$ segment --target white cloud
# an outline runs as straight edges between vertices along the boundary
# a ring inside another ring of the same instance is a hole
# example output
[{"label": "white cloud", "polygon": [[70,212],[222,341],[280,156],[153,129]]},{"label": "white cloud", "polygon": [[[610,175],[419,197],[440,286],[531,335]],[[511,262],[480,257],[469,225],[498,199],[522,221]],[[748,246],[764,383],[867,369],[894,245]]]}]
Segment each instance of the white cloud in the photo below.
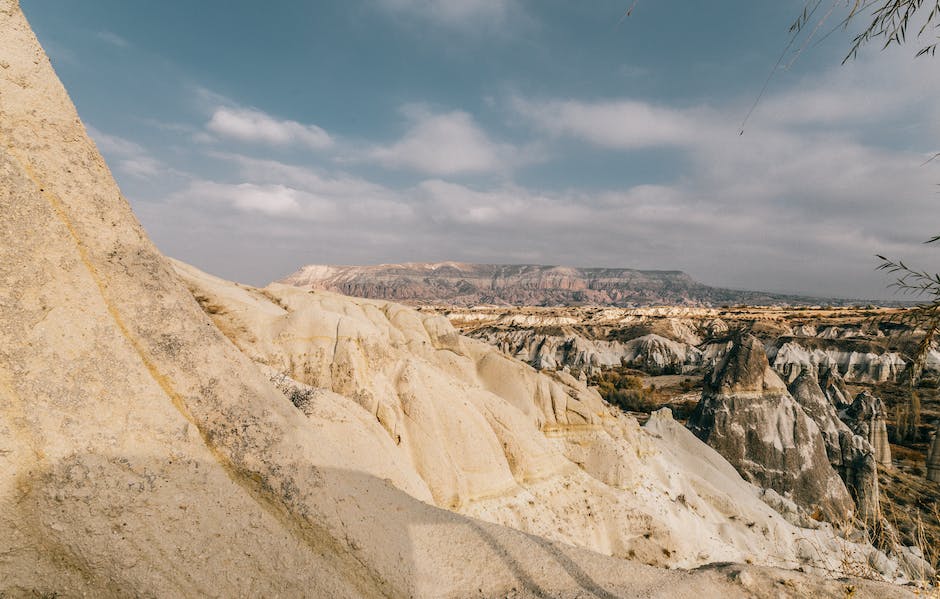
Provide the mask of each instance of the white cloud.
[{"label": "white cloud", "polygon": [[[573,100],[531,101],[516,97],[511,103],[515,111],[529,120],[539,129],[552,134],[574,137],[606,148],[630,150],[662,146],[687,146],[703,136],[714,133],[719,125],[716,121],[718,115],[712,110],[701,108],[680,110],[635,100],[620,100],[601,102],[586,102]],[[729,126],[727,131],[733,131],[733,126]]]},{"label": "white cloud", "polygon": [[460,111],[438,114],[433,114],[418,108],[406,108],[414,124],[401,140],[389,146],[377,147],[368,152],[368,156],[389,168],[403,168],[434,175],[453,175],[505,171],[522,160],[525,153],[511,145],[494,142],[475,122],[470,114]]},{"label": "white cloud", "polygon": [[333,145],[333,140],[327,132],[315,125],[305,125],[292,120],[279,120],[259,110],[227,107],[216,107],[206,126],[208,130],[219,136],[247,142],[259,142],[277,146],[302,145],[314,149],[322,149]]},{"label": "white cloud", "polygon": [[257,213],[278,217],[297,216],[315,216],[318,211],[329,207],[320,199],[284,185],[260,185],[252,183],[228,184],[202,180],[192,181],[185,189],[173,195],[173,199],[182,202],[229,206],[240,212]]},{"label": "white cloud", "polygon": [[326,175],[309,168],[268,160],[260,160],[236,154],[212,153],[212,157],[228,162],[236,167],[235,176],[243,181],[239,183],[225,183],[201,180],[192,181],[187,187],[169,198],[174,204],[212,209],[229,208],[241,213],[258,213],[274,217],[289,217],[303,221],[349,225],[380,220],[386,225],[412,216],[413,209],[401,193],[362,179],[345,175]]},{"label": "white cloud", "polygon": [[[940,160],[920,168],[925,152],[935,147],[940,80],[931,72],[892,63],[880,58],[831,71],[778,93],[773,87],[755,112],[743,137],[737,127],[751,99],[744,96],[729,106],[680,108],[634,98],[616,98],[601,102],[578,99],[515,99],[511,105],[565,156],[579,157],[569,138],[614,151],[669,148],[678,159],[646,176],[633,169],[620,185],[541,189],[509,183],[481,184],[489,173],[509,174],[527,152],[493,139],[465,112],[434,113],[413,105],[406,112],[411,126],[399,141],[362,150],[352,167],[366,160],[427,174],[427,180],[406,188],[382,185],[353,174],[216,153],[233,167],[232,183],[197,182],[176,196],[160,222],[148,221],[148,231],[209,231],[218,247],[220,273],[252,260],[257,283],[270,280],[304,262],[363,263],[453,259],[484,262],[532,262],[594,266],[684,269],[709,284],[796,291],[819,295],[888,296],[884,274],[874,271],[876,251],[929,266],[937,250],[917,243],[935,233],[935,186]],[[102,137],[116,151],[134,152],[134,147]],[[179,235],[179,248],[190,239],[199,237]]]},{"label": "white cloud", "polygon": [[515,7],[516,2],[512,0],[377,0],[379,6],[388,11],[406,14],[453,27],[464,27],[477,25],[483,22],[496,23],[504,21]]}]

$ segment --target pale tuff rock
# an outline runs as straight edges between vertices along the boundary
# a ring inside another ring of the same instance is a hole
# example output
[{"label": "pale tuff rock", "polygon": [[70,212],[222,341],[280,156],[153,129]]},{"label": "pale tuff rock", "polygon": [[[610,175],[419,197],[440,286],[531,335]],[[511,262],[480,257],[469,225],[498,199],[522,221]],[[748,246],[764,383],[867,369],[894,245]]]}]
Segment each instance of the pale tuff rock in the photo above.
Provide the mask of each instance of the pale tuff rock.
[{"label": "pale tuff rock", "polygon": [[940,431],[934,433],[928,454],[927,463],[927,479],[931,481],[940,483]]},{"label": "pale tuff rock", "polygon": [[[402,467],[382,475],[398,487],[442,507],[553,539],[655,564],[693,566],[716,560],[763,559],[759,554],[773,553],[781,564],[800,559],[798,544],[780,541],[789,525],[757,499],[757,491],[745,483],[729,464],[675,422],[639,429],[635,420],[605,406],[597,394],[564,372],[541,374],[484,343],[459,336],[445,319],[381,301],[358,299],[275,284],[261,291],[228,283],[177,262],[176,269],[218,325],[243,352],[276,372],[283,372],[304,385],[282,385],[306,412],[309,397],[346,398],[374,417],[374,429],[382,428],[395,447],[395,464],[409,464],[420,480],[406,478]],[[796,533],[801,537],[811,533],[826,540],[828,532],[821,530]],[[755,522],[755,526],[728,526],[728,522]],[[722,477],[710,474],[720,461]],[[677,529],[698,532],[676,536]]]},{"label": "pale tuff rock", "polygon": [[804,372],[789,387],[790,393],[819,428],[825,441],[827,454],[832,465],[842,478],[856,503],[856,516],[866,522],[875,522],[879,514],[879,485],[877,473],[877,464],[872,447],[867,440],[857,435],[840,419],[837,411],[825,396],[814,375]]},{"label": "pale tuff rock", "polygon": [[602,368],[625,365],[653,372],[671,372],[678,373],[701,364],[701,352],[693,346],[654,334],[649,334],[624,342],[589,339],[573,331],[556,335],[541,334],[529,329],[506,331],[498,330],[474,333],[475,337],[493,345],[506,354],[528,363],[538,369],[571,369],[587,372],[593,372]]},{"label": "pale tuff rock", "polygon": [[804,371],[823,373],[833,370],[847,381],[856,382],[882,382],[895,380],[906,366],[906,362],[897,352],[855,351],[834,346],[826,347],[806,347],[806,341],[795,339],[781,344],[773,357],[773,366],[788,382],[792,382]]},{"label": "pale tuff rock", "polygon": [[891,451],[886,428],[886,409],[883,401],[866,390],[858,394],[852,403],[839,414],[853,432],[863,437],[872,445],[877,463],[887,467],[891,467]]},{"label": "pale tuff rock", "polygon": [[[493,505],[484,516],[524,528],[531,519],[581,539],[586,499],[609,509],[594,535],[629,548],[677,565],[734,559],[840,573],[840,559],[865,560],[869,547],[844,544],[828,531],[795,529],[757,500],[755,490],[730,474],[710,483],[707,473],[725,468],[690,435],[664,427],[658,437],[628,419],[608,418],[596,396],[566,378],[550,379],[457,335],[448,325],[393,304],[377,305],[324,295],[268,295],[196,274],[212,294],[198,298],[226,329],[222,333],[143,232],[120,193],[15,2],[0,1],[0,252],[0,596],[117,597],[291,596],[296,597],[728,597],[766,595],[843,597],[848,584],[863,597],[910,596],[902,588],[861,581],[841,581],[743,564],[688,571],[656,569],[438,509],[429,502],[463,500],[468,507]],[[817,558],[802,559],[805,540],[823,549]],[[273,370],[258,365],[266,359],[295,359]],[[285,370],[322,388],[279,379]],[[573,445],[580,445],[584,466],[572,461]],[[393,399],[366,392],[395,390]],[[486,492],[503,493],[487,505]]]},{"label": "pale tuff rock", "polygon": [[730,351],[706,378],[702,398],[689,421],[689,426],[693,433],[718,451],[749,481],[759,486],[773,489],[790,498],[809,513],[817,513],[830,522],[844,522],[854,512],[854,504],[844,484],[829,463],[826,443],[816,424],[790,395],[780,378],[769,366],[762,343],[753,336],[746,335],[737,339]]}]

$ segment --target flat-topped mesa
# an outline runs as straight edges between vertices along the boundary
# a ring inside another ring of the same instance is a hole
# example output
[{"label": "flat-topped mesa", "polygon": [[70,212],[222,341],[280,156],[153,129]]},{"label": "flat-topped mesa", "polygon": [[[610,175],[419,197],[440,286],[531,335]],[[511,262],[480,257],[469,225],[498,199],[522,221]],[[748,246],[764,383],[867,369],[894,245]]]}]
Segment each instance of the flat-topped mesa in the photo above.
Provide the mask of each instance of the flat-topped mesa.
[{"label": "flat-topped mesa", "polygon": [[719,305],[727,303],[764,304],[807,303],[817,301],[791,296],[716,288],[699,283],[681,271],[657,271],[620,268],[591,268],[525,264],[473,264],[454,262],[343,266],[307,265],[278,282],[309,289],[326,290],[359,297],[407,302],[473,306],[482,304],[543,306],[582,305],[627,306],[672,305]]},{"label": "flat-topped mesa", "polygon": [[927,479],[934,482],[940,483],[940,429],[934,433],[930,446],[926,463],[927,467]]},{"label": "flat-topped mesa", "polygon": [[771,369],[761,342],[751,335],[743,335],[735,340],[732,348],[705,380],[702,398],[687,424],[693,433],[724,456],[745,479],[763,488],[770,488],[791,499],[810,515],[840,524],[852,518],[855,506],[848,490],[829,462],[826,443],[818,426],[791,396],[779,376]]},{"label": "flat-topped mesa", "polygon": [[866,390],[857,395],[851,405],[840,412],[840,416],[853,432],[865,438],[874,448],[876,461],[880,464],[887,467],[891,467],[891,451],[886,428],[886,409],[883,401]]},{"label": "flat-topped mesa", "polygon": [[840,419],[837,411],[824,394],[814,374],[806,370],[789,387],[790,393],[819,428],[826,443],[826,450],[831,464],[842,478],[856,503],[857,509],[857,517],[867,522],[874,522],[880,513],[879,486],[876,461],[873,448],[866,439],[856,434]]}]

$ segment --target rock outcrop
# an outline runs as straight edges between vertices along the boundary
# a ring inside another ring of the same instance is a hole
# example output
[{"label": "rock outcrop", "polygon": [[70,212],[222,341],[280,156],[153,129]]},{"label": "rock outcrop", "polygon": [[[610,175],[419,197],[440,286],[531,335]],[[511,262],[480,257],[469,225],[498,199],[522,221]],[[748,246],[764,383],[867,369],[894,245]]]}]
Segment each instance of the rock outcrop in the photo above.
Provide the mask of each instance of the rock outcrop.
[{"label": "rock outcrop", "polygon": [[489,329],[475,332],[473,336],[489,343],[508,355],[528,363],[538,369],[560,370],[565,368],[590,373],[606,368],[617,367],[624,365],[654,373],[681,373],[700,366],[702,362],[702,352],[694,346],[652,333],[625,341],[597,340],[590,339],[573,330],[563,330],[553,334],[540,333],[532,329],[507,331]]},{"label": "rock outcrop", "polygon": [[926,465],[927,472],[926,476],[928,480],[940,483],[940,431],[934,433],[929,449]]},{"label": "rock outcrop", "polygon": [[844,380],[835,369],[829,369],[823,373],[820,379],[819,384],[829,403],[834,406],[837,410],[842,410],[848,407],[851,403],[852,399]]},{"label": "rock outcrop", "polygon": [[805,371],[788,387],[792,396],[819,428],[824,438],[830,463],[842,478],[856,503],[856,516],[863,521],[871,523],[877,522],[880,511],[878,472],[874,449],[866,439],[856,434],[840,419],[837,411],[824,394],[813,374]]},{"label": "rock outcrop", "polygon": [[873,448],[876,461],[884,467],[891,467],[891,452],[886,425],[886,409],[883,401],[867,390],[858,394],[850,405],[840,412],[840,416],[854,433],[859,435],[868,441]]},{"label": "rock outcrop", "polygon": [[819,428],[790,395],[786,387],[770,366],[761,342],[753,336],[745,335],[736,340],[731,349],[705,381],[702,398],[687,424],[693,433],[724,456],[747,480],[759,486],[772,489],[791,499],[808,512],[831,522],[843,522],[852,518],[855,506],[845,485],[829,463],[826,443]]},{"label": "rock outcrop", "polygon": [[[551,379],[458,334],[446,323],[400,306],[290,290],[254,290],[181,267],[187,283],[149,241],[119,191],[14,0],[0,0],[0,393],[0,596],[59,596],[536,597],[631,596],[676,597],[773,595],[844,597],[847,582],[743,564],[747,561],[814,572],[845,572],[841,559],[865,560],[872,547],[846,543],[828,531],[794,528],[756,499],[758,492],[692,436],[664,422],[653,432],[611,413],[594,393],[562,374]],[[735,560],[740,564],[687,571],[658,569],[589,550],[587,546],[677,565]],[[870,597],[909,596],[898,587],[853,580],[853,594]],[[592,531],[568,531],[590,520],[602,520]],[[572,536],[563,544],[546,538],[551,533]]]},{"label": "rock outcrop", "polygon": [[815,338],[796,339],[785,337],[779,341],[780,345],[773,357],[773,367],[790,383],[805,371],[812,371],[823,374],[832,370],[846,381],[857,382],[877,383],[896,380],[908,364],[898,352],[889,351],[870,342],[847,338],[823,338],[822,342]]}]

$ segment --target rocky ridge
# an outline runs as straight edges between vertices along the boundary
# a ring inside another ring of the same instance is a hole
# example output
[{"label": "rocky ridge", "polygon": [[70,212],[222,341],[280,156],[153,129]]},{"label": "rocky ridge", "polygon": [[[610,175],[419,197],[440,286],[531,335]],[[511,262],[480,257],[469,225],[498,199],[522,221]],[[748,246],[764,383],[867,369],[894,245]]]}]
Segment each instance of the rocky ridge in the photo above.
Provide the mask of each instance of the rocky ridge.
[{"label": "rocky ridge", "polygon": [[716,305],[732,303],[763,304],[796,304],[839,303],[839,300],[824,300],[779,294],[716,288],[699,283],[681,271],[658,271],[617,268],[580,268],[565,266],[479,264],[442,262],[349,266],[307,265],[277,282],[304,288],[331,291],[352,296],[412,303],[425,303],[473,306],[484,304],[527,306],[557,306],[582,304],[608,306],[682,305]]},{"label": "rocky ridge", "polygon": [[[789,384],[806,371],[815,374],[828,392],[840,392],[833,386],[847,383],[878,383],[898,381],[910,363],[903,345],[905,337],[890,337],[879,329],[855,324],[836,326],[791,325],[788,319],[796,313],[794,320],[814,318],[814,311],[758,310],[753,314],[746,311],[674,307],[629,309],[607,308],[525,308],[518,311],[492,308],[461,309],[452,307],[426,307],[424,311],[432,311],[444,315],[464,333],[495,345],[506,353],[540,368],[566,368],[590,373],[600,368],[623,365],[654,372],[681,373],[700,371],[713,366],[732,331],[750,331],[761,339],[772,366]],[[940,373],[940,361],[928,359],[926,373]],[[859,311],[843,310],[848,316]]]}]

